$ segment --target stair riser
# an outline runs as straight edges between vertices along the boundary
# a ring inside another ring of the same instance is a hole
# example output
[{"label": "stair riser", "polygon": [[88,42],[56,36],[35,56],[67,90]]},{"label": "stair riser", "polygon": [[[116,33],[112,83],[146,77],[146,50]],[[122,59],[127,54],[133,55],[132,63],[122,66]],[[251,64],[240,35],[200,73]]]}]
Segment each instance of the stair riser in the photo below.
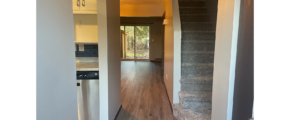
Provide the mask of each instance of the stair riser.
[{"label": "stair riser", "polygon": [[182,32],[183,31],[214,31],[214,27],[212,23],[181,23]]},{"label": "stair riser", "polygon": [[180,102],[181,107],[184,109],[189,109],[193,110],[197,112],[200,112],[206,110],[210,110],[212,109],[212,105],[211,101],[196,101],[184,100],[180,100],[183,102]]},{"label": "stair riser", "polygon": [[214,51],[215,47],[215,42],[182,42],[181,49],[183,51]]},{"label": "stair riser", "polygon": [[210,16],[208,15],[180,15],[180,18],[181,22],[210,22]]},{"label": "stair riser", "polygon": [[196,69],[189,67],[182,67],[182,69],[181,73],[182,77],[190,77],[188,76],[197,77],[212,76],[213,74],[213,69]]},{"label": "stair riser", "polygon": [[[211,109],[186,109],[192,111],[196,113],[202,114],[203,116],[207,115],[211,115]],[[204,119],[207,120],[211,120],[209,119]]]},{"label": "stair riser", "polygon": [[180,8],[179,13],[180,11],[180,15],[187,14],[207,14],[207,9],[205,8]]},{"label": "stair riser", "polygon": [[191,1],[189,2],[179,1],[179,5],[180,9],[182,7],[205,7],[205,2],[194,2],[196,1],[192,2]]},{"label": "stair riser", "polygon": [[182,40],[215,40],[215,32],[182,32]]},{"label": "stair riser", "polygon": [[206,84],[197,84],[199,83],[191,84],[187,84],[181,83],[181,91],[193,91],[208,92],[212,92],[212,83]]},{"label": "stair riser", "polygon": [[181,58],[181,62],[184,63],[213,63],[214,61],[214,53],[200,53],[190,54],[186,54],[182,53]]},{"label": "stair riser", "polygon": [[181,105],[178,104],[174,104],[172,105],[173,109],[173,115],[175,116],[176,120],[211,120],[211,111],[210,111],[203,113],[199,113],[193,112],[190,110],[186,110],[182,109]]}]

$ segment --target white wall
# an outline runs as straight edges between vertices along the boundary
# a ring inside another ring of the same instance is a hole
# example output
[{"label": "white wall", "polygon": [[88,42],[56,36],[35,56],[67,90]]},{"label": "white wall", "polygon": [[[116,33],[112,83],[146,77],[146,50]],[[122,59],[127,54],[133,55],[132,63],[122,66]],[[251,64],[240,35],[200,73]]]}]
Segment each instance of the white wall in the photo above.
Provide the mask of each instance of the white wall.
[{"label": "white wall", "polygon": [[121,74],[120,69],[121,71],[120,52],[120,1],[116,0],[98,0],[98,6],[97,4],[98,14],[98,25],[99,57],[99,66],[100,76],[99,80],[100,90],[100,120],[113,120],[118,110],[121,105]]},{"label": "white wall", "polygon": [[164,75],[166,76],[166,73],[168,77],[166,80],[166,77],[164,79],[167,91],[171,104],[175,103],[179,103],[179,97],[178,92],[179,92],[181,88],[179,80],[180,80],[181,76],[181,27],[179,11],[178,0],[165,0],[164,3],[165,19],[167,19],[169,23],[165,25],[165,34],[164,43],[165,41],[164,48]]},{"label": "white wall", "polygon": [[234,89],[235,71],[236,60],[237,46],[238,32],[239,22],[240,4],[240,0],[219,0],[218,7],[217,23],[216,34],[215,51],[214,62],[213,88],[212,103],[212,120],[232,120],[233,96]]},{"label": "white wall", "polygon": [[76,68],[75,60],[74,43],[74,32],[73,23],[72,4],[71,0],[42,0],[37,2],[37,42],[36,46],[37,70],[37,82],[36,90],[37,102],[37,120],[78,120],[77,103],[76,74],[75,76]]},{"label": "white wall", "polygon": [[179,103],[179,97],[178,92],[181,91],[181,86],[180,82],[181,76],[181,34],[182,36],[181,27],[180,16],[179,11],[179,7],[178,0],[172,0],[173,12],[173,18],[174,36],[174,71],[173,88],[173,103]]},{"label": "white wall", "polygon": [[[172,2],[171,0],[170,0],[165,0],[164,3],[165,19],[169,20],[168,21],[168,24],[165,25],[164,34],[164,71],[164,80],[167,91],[171,104],[173,104],[173,64],[174,40],[173,23]],[[167,75],[167,80],[166,78]]]}]

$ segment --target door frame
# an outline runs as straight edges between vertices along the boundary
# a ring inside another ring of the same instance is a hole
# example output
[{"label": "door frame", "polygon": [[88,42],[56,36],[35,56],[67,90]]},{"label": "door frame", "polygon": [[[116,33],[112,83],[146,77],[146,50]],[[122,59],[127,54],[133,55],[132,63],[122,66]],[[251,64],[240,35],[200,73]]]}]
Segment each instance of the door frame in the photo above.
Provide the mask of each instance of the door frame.
[{"label": "door frame", "polygon": [[[151,23],[149,24],[143,23],[139,23],[123,24],[121,22],[120,26],[124,26],[124,32],[126,32],[125,26],[134,26],[134,59],[125,59],[121,58],[121,61],[150,61],[150,55],[151,49],[150,51],[151,46],[150,48],[151,44],[150,46],[151,40]],[[149,26],[149,58],[147,59],[136,59],[136,41],[135,43],[136,39],[136,31],[135,27],[137,26]]]}]

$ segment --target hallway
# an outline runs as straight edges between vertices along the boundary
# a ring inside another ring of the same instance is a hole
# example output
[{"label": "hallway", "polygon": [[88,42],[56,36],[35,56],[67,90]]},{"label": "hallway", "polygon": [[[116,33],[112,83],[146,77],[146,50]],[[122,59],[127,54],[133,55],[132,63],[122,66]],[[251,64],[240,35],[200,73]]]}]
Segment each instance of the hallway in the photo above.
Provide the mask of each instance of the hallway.
[{"label": "hallway", "polygon": [[161,63],[151,62],[143,62],[125,61],[121,61],[121,92],[122,108],[118,115],[117,120],[176,120],[172,113],[166,91],[165,86],[163,82],[162,75]]}]

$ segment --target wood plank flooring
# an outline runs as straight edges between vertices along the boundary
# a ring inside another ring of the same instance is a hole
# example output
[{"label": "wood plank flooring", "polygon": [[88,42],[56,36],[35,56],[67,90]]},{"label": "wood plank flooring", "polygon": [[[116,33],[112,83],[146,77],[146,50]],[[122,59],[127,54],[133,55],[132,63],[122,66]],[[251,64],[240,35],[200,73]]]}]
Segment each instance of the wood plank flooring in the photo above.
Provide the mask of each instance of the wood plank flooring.
[{"label": "wood plank flooring", "polygon": [[145,62],[141,61],[137,62],[133,61],[121,61],[121,92],[122,108],[119,113],[117,120],[177,120],[173,115],[167,95],[164,83],[163,82],[162,74],[161,63],[153,62]]}]

